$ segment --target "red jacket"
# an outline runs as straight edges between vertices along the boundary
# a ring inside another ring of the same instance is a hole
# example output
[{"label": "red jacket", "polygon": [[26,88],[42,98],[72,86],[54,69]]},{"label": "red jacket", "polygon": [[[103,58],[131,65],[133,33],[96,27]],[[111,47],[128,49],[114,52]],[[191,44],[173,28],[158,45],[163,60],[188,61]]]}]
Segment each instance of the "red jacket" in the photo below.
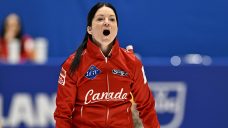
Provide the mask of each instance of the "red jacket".
[{"label": "red jacket", "polygon": [[[31,39],[31,37],[27,35],[26,35],[22,37],[20,41],[19,39],[20,43],[20,61],[22,62],[28,59],[29,59],[29,54],[25,47],[26,43],[27,43],[29,42],[25,42],[30,39]],[[8,55],[9,49],[7,47],[7,43],[8,43],[4,38],[0,38],[0,60],[3,60],[3,62],[7,62]]]},{"label": "red jacket", "polygon": [[105,57],[97,46],[89,40],[87,44],[87,47],[83,52],[80,64],[74,75],[70,76],[69,72],[69,68],[73,58],[74,54],[69,57],[65,62],[62,67],[59,78],[59,82],[56,103],[57,107],[54,114],[57,128],[134,128],[133,123],[131,109],[131,104],[130,100],[132,99],[130,92],[133,94],[134,100],[136,102],[140,117],[145,128],[160,128],[156,113],[154,108],[155,102],[146,80],[141,62],[137,59],[133,53],[119,47],[118,41],[115,41],[114,45],[108,57]]}]

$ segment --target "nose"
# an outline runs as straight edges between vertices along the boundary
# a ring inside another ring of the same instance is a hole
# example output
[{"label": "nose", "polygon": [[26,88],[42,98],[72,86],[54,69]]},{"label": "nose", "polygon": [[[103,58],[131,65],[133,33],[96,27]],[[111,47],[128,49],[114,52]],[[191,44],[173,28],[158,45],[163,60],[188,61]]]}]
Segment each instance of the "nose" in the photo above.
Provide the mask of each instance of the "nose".
[{"label": "nose", "polygon": [[108,27],[110,24],[108,18],[105,18],[104,25],[104,26]]}]

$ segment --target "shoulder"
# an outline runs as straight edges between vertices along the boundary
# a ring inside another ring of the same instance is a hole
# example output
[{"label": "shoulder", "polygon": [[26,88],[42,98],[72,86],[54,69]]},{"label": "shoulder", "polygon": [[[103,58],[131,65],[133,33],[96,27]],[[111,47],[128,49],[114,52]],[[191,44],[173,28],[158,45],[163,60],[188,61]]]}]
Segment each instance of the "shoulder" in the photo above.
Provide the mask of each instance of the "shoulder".
[{"label": "shoulder", "polygon": [[[74,60],[77,53],[77,51],[74,52],[68,56],[64,62],[63,62],[62,66],[69,70],[69,68],[71,65],[73,61]],[[86,57],[86,53],[87,55],[86,49],[84,50],[83,51],[81,55],[81,59],[80,62],[84,57],[85,55]]]},{"label": "shoulder", "polygon": [[26,34],[21,37],[21,41],[22,43],[26,43],[28,41],[33,40],[33,39],[30,35]]},{"label": "shoulder", "polygon": [[134,61],[136,58],[136,56],[135,56],[133,51],[130,51],[123,48],[120,48],[120,54],[126,59],[130,61]]},{"label": "shoulder", "polygon": [[62,69],[63,68],[68,71],[69,71],[71,64],[74,58],[76,52],[75,52],[71,54],[70,54],[63,63],[62,65]]},{"label": "shoulder", "polygon": [[120,48],[121,53],[128,63],[130,63],[134,65],[134,66],[138,65],[142,65],[141,61],[140,61],[134,53],[133,50],[127,50],[123,48]]},{"label": "shoulder", "polygon": [[120,61],[119,61],[120,63],[123,62],[125,63],[121,65],[126,65],[126,70],[127,68],[129,72],[129,76],[130,75],[132,79],[136,79],[135,78],[139,71],[141,71],[142,67],[142,63],[141,60],[138,59],[138,58],[133,51],[129,51],[123,48],[121,48],[120,53],[122,57]]},{"label": "shoulder", "polygon": [[0,37],[0,46],[4,41],[4,39]]}]

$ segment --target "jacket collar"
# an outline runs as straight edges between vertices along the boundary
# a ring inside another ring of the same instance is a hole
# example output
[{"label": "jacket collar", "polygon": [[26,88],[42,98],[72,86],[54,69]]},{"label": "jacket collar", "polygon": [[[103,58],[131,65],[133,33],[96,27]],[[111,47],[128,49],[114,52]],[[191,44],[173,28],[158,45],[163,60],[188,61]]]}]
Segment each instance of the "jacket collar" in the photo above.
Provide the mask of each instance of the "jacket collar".
[{"label": "jacket collar", "polygon": [[[86,49],[87,53],[94,57],[99,58],[103,58],[104,60],[105,56],[104,55],[98,46],[94,43],[88,38],[87,47]],[[115,38],[115,42],[114,42],[111,50],[109,54],[108,58],[112,58],[118,55],[119,53],[119,49],[120,49],[118,40],[116,39]]]}]

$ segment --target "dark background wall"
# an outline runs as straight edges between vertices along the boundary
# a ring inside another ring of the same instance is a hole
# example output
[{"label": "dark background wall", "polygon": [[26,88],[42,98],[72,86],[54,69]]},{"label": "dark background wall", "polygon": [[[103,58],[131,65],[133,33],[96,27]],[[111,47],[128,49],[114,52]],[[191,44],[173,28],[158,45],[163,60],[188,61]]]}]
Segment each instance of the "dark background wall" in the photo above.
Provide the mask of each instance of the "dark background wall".
[{"label": "dark background wall", "polygon": [[[213,56],[214,57],[228,57],[228,7],[227,9],[228,1],[226,0],[191,0],[187,1],[179,0],[139,0],[114,0],[110,1],[117,9],[120,21],[119,26],[119,32],[118,37],[121,43],[121,46],[124,47],[128,44],[133,44],[135,51],[146,57],[156,56],[160,57],[176,55],[182,55],[190,53],[196,53]],[[12,12],[18,13],[22,17],[25,32],[29,34],[34,38],[42,36],[47,38],[49,42],[49,57],[62,57],[67,56],[74,51],[82,40],[85,32],[86,24],[86,17],[89,10],[98,0],[26,0],[0,0],[0,21],[2,22],[6,15]]]}]

